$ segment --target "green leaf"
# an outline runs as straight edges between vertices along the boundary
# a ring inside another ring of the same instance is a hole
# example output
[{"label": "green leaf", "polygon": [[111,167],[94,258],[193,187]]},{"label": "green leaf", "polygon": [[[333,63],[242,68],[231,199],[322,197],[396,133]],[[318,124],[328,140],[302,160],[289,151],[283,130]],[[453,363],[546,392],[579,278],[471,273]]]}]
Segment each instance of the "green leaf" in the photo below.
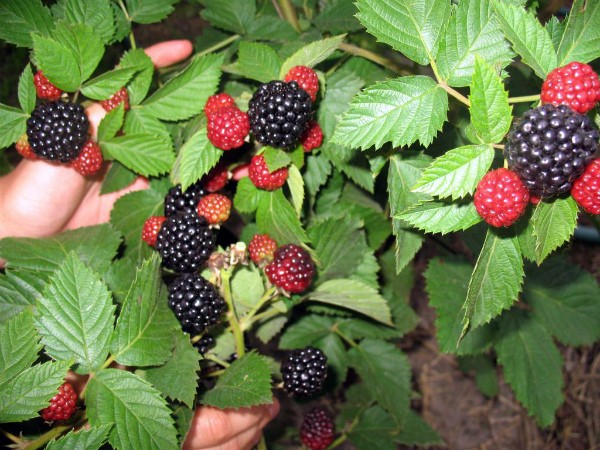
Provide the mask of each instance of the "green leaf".
[{"label": "green leaf", "polygon": [[21,110],[0,104],[0,149],[7,147],[17,141],[19,137],[25,133],[26,129],[26,123],[28,115]]},{"label": "green leaf", "polygon": [[115,307],[105,284],[87,267],[80,261],[74,253],[70,253],[61,266],[52,277],[43,295],[38,301],[36,311],[36,326],[42,338],[46,353],[56,360],[68,360],[76,363],[75,370],[81,374],[87,374],[102,366],[108,354],[110,337],[113,328]]},{"label": "green leaf", "polygon": [[291,164],[291,158],[288,153],[280,149],[275,148],[268,146],[264,146],[262,156],[264,157],[267,167],[270,172],[273,172],[281,168],[286,167]]},{"label": "green leaf", "polygon": [[360,30],[361,25],[356,18],[357,9],[352,0],[335,0],[337,1],[327,2],[313,21],[316,27],[323,32],[327,32],[335,34]]},{"label": "green leaf", "polygon": [[289,175],[287,180],[287,184],[291,193],[292,201],[295,211],[298,217],[300,217],[302,210],[304,199],[304,180],[299,170],[294,164],[289,167]]},{"label": "green leaf", "polygon": [[531,306],[533,310],[532,317],[544,325],[548,332],[564,344],[573,346],[590,345],[600,338],[600,286],[591,274],[561,259],[555,258],[549,260],[538,270],[534,270],[528,275],[524,288],[523,297]]},{"label": "green leaf", "polygon": [[560,44],[560,42],[563,37],[564,32],[567,21],[561,21],[557,16],[553,16],[546,22],[545,27],[551,37],[553,44],[554,48],[558,51]]},{"label": "green leaf", "polygon": [[29,368],[20,373],[3,385],[0,391],[0,423],[17,422],[40,416],[39,411],[48,406],[51,398],[57,393],[59,386],[63,383],[69,367],[69,362],[46,362]]},{"label": "green leaf", "polygon": [[328,58],[340,45],[345,38],[345,34],[343,34],[311,42],[311,43],[301,48],[284,61],[281,67],[278,78],[283,79],[290,69],[296,66],[302,66],[313,67]]},{"label": "green leaf", "polygon": [[494,158],[494,149],[488,145],[467,145],[449,151],[437,158],[423,173],[411,191],[425,193],[443,198],[450,197],[454,200],[473,193],[479,181],[488,170]]},{"label": "green leaf", "polygon": [[26,113],[31,113],[35,107],[36,101],[36,92],[33,80],[33,74],[30,63],[29,65],[28,63],[24,70],[19,79],[18,89],[18,93],[19,103],[22,109]]},{"label": "green leaf", "polygon": [[395,439],[396,442],[401,444],[413,446],[433,446],[444,445],[444,441],[434,429],[418,415],[410,409],[404,422],[404,426]]},{"label": "green leaf", "polygon": [[[236,209],[237,210],[243,213],[253,213],[259,206],[262,200],[261,199],[269,197],[269,193],[263,190],[261,190],[255,187],[248,177],[244,177],[239,181],[234,198],[233,203]],[[266,216],[265,219],[269,219]]]},{"label": "green leaf", "polygon": [[204,56],[194,57],[186,68],[176,76],[172,78],[152,95],[144,101],[143,105],[147,112],[159,119],[171,121],[184,120],[200,113],[209,96],[216,91],[220,76],[220,66],[223,61],[223,54],[210,54]]},{"label": "green leaf", "polygon": [[230,0],[226,1],[218,0],[202,0],[202,4],[206,7],[201,11],[201,16],[215,27],[243,35],[247,33],[248,30],[252,28],[252,24],[255,20],[256,12],[256,6],[255,1],[241,0]]},{"label": "green leaf", "polygon": [[174,334],[174,346],[173,351],[170,357],[164,365],[157,367],[148,368],[145,372],[145,378],[164,394],[173,400],[178,400],[192,408],[194,407],[194,402],[198,381],[197,379],[200,368],[199,360],[201,359],[199,352],[193,346],[190,342],[189,336],[181,332]]},{"label": "green leaf", "polygon": [[256,220],[259,231],[270,235],[276,242],[300,244],[308,241],[308,238],[296,213],[293,207],[285,197],[280,189],[261,195],[258,205]]},{"label": "green leaf", "polygon": [[541,264],[547,256],[571,238],[577,225],[578,206],[573,198],[570,196],[565,198],[558,198],[548,202],[546,201],[540,202],[535,209],[532,217],[533,227],[533,234],[536,239],[536,244],[535,248],[537,265]]},{"label": "green leaf", "polygon": [[374,178],[369,166],[369,162],[366,156],[360,152],[356,152],[354,148],[350,147],[344,147],[340,145],[335,145],[329,142],[321,147],[321,153],[328,158],[334,166],[351,180],[366,191],[372,193],[374,190]]},{"label": "green leaf", "polygon": [[174,9],[173,5],[179,2],[179,0],[125,0],[130,19],[134,22],[144,24],[159,22],[166,18]]},{"label": "green leaf", "polygon": [[563,66],[571,62],[575,61],[587,63],[600,57],[600,3],[596,2],[581,0],[575,0],[570,10],[558,49],[559,66]]},{"label": "green leaf", "polygon": [[194,415],[194,409],[193,409],[180,404],[175,406],[172,414],[175,419],[175,424],[179,437],[180,441],[180,445],[182,446],[189,431]]},{"label": "green leaf", "polygon": [[375,448],[379,450],[395,450],[394,437],[398,432],[399,426],[394,420],[382,407],[375,405],[361,413],[356,424],[348,434],[348,438],[354,445],[357,450],[367,450]]},{"label": "green leaf", "polygon": [[492,4],[501,27],[506,37],[511,41],[513,48],[521,57],[523,62],[532,68],[541,79],[545,79],[547,74],[552,70],[557,67],[557,60],[556,53],[549,34],[534,15],[530,14],[522,7],[498,0],[492,0]]},{"label": "green leaf", "polygon": [[221,409],[247,407],[265,404],[271,404],[273,401],[271,389],[271,373],[267,359],[253,351],[246,354],[232,363],[219,378],[215,386],[205,394],[202,400],[203,404],[216,407]]},{"label": "green leaf", "polygon": [[391,313],[385,299],[373,288],[359,281],[351,279],[333,279],[325,282],[317,287],[310,295],[311,300],[342,307],[358,312],[387,325],[392,325],[391,318]]},{"label": "green leaf", "polygon": [[90,26],[105,44],[110,43],[115,33],[115,20],[113,11],[109,0],[96,0],[92,2],[85,0],[66,0],[63,2],[64,8],[64,17],[72,23],[77,23]]},{"label": "green leaf", "polygon": [[173,345],[172,335],[176,330],[180,330],[180,325],[167,304],[167,291],[162,281],[160,273],[160,259],[155,252],[152,257],[144,262],[137,272],[121,311],[112,337],[111,352],[117,362],[125,365],[142,366],[159,365],[164,363],[169,359]]},{"label": "green leaf", "polygon": [[81,228],[74,230],[69,230],[49,238],[36,239],[32,238],[7,238],[0,240],[0,256],[7,261],[7,267],[19,268],[33,271],[44,277],[49,277],[51,273],[60,267],[71,251],[75,251],[81,260],[99,273],[104,273],[109,266],[119,247],[121,239],[119,233],[107,224]]},{"label": "green leaf", "polygon": [[125,112],[123,102],[106,114],[98,126],[97,137],[97,141],[102,144],[102,143],[115,137],[123,124]]},{"label": "green leaf", "polygon": [[133,171],[147,177],[150,176],[157,176],[170,170],[175,158],[173,151],[172,144],[164,139],[151,134],[129,134],[105,140],[100,143],[103,151],[110,157],[115,159]]},{"label": "green leaf", "polygon": [[356,4],[359,10],[358,18],[368,31],[380,41],[389,45],[393,48],[419,64],[426,65],[436,58],[439,42],[447,25],[451,11],[451,3],[444,0],[392,0],[382,1],[358,0]]},{"label": "green leaf", "polygon": [[517,238],[507,232],[495,231],[488,229],[487,235],[473,272],[469,286],[464,306],[465,314],[463,321],[465,331],[470,327],[477,327],[489,322],[493,318],[501,313],[504,309],[508,309],[518,298],[524,276],[523,262]]},{"label": "green leaf", "polygon": [[363,80],[353,73],[348,71],[338,70],[327,78],[327,89],[320,103],[318,110],[318,122],[322,129],[325,139],[325,145],[327,145],[328,141],[333,135],[337,124],[343,113],[347,110],[352,99],[364,85]]},{"label": "green leaf", "polygon": [[339,122],[332,140],[341,145],[366,149],[372,146],[379,148],[386,142],[392,142],[394,147],[407,146],[417,141],[428,147],[447,118],[448,98],[444,90],[430,77],[422,76],[407,76],[379,83],[366,89],[355,97]]},{"label": "green leaf", "polygon": [[239,318],[243,317],[251,310],[258,305],[265,291],[263,280],[261,273],[257,266],[253,265],[239,268],[235,273],[231,281],[231,290],[236,312]]},{"label": "green leaf", "polygon": [[171,181],[175,184],[181,184],[184,190],[193,184],[212,169],[218,162],[223,155],[223,151],[215,147],[208,139],[206,128],[202,127],[184,143],[180,149],[172,169],[171,176]]},{"label": "green leaf", "polygon": [[402,220],[428,233],[440,233],[443,235],[451,232],[464,230],[480,222],[481,218],[477,212],[472,202],[457,202],[437,201],[435,200],[422,203],[410,208],[398,216]]},{"label": "green leaf", "polygon": [[500,321],[500,328],[495,347],[499,363],[503,366],[504,377],[513,390],[517,398],[536,419],[539,425],[543,427],[548,426],[554,422],[554,413],[563,402],[562,387],[563,389],[562,358],[551,337],[541,325],[520,311],[515,311]]},{"label": "green leaf", "polygon": [[2,0],[0,6],[0,39],[21,47],[27,47],[31,48],[33,45],[31,33],[38,33],[44,36],[49,36],[54,28],[52,17],[48,8],[42,4],[41,0],[21,0],[17,1],[7,0]]},{"label": "green leaf", "polygon": [[286,349],[291,350],[312,345],[317,341],[326,337],[332,333],[332,327],[336,324],[332,318],[320,316],[315,314],[301,316],[298,321],[286,328],[280,340],[279,345],[281,349]]},{"label": "green leaf", "polygon": [[149,89],[152,82],[154,71],[154,66],[152,61],[146,53],[141,49],[135,49],[125,53],[122,57],[119,66],[121,68],[135,68],[137,72],[129,83],[128,88],[129,97],[131,105],[139,105],[144,99]]},{"label": "green leaf", "polygon": [[492,342],[491,327],[486,325],[470,330],[461,341],[462,323],[464,315],[462,308],[463,300],[467,294],[470,277],[473,269],[472,265],[461,259],[455,258],[435,258],[430,261],[427,269],[424,274],[426,282],[426,290],[429,297],[429,302],[436,312],[435,326],[436,332],[436,338],[442,352],[461,355],[479,353],[488,349]]},{"label": "green leaf", "polygon": [[90,80],[83,85],[81,89],[82,94],[90,98],[97,100],[103,100],[108,98],[114,94],[126,84],[136,72],[135,68],[130,67],[126,68],[118,68],[104,73],[95,78]]},{"label": "green leaf", "polygon": [[372,398],[382,407],[392,415],[398,425],[402,425],[408,413],[411,390],[410,380],[411,376],[410,364],[407,357],[393,344],[371,339],[364,339],[357,347],[353,347],[348,353],[350,367],[354,368],[365,383]]},{"label": "green leaf", "polygon": [[109,442],[115,448],[126,450],[135,450],[139,449],[172,450],[178,449],[177,434],[170,411],[160,393],[147,382],[138,376],[125,370],[107,369],[99,372],[89,381],[86,390],[86,410],[89,421],[93,427],[114,424],[109,436]]},{"label": "green leaf", "polygon": [[148,257],[154,253],[153,249],[140,239],[144,223],[148,217],[156,215],[162,215],[163,201],[163,196],[159,193],[151,189],[145,190],[131,192],[120,197],[115,203],[111,213],[110,221],[123,235],[126,243],[125,256],[130,256],[137,260],[141,260]]},{"label": "green leaf", "polygon": [[458,3],[450,20],[446,33],[441,40],[437,63],[441,77],[451,86],[461,87],[470,85],[475,68],[475,59],[478,54],[487,64],[501,69],[510,62],[513,55],[503,33],[494,17],[492,6],[488,0],[471,0]]},{"label": "green leaf", "polygon": [[483,355],[466,356],[459,359],[459,367],[464,372],[474,371],[476,384],[481,393],[490,398],[498,395],[499,387],[497,373],[497,368],[491,357],[481,354]]},{"label": "green leaf", "polygon": [[512,108],[508,102],[508,93],[504,88],[502,80],[498,75],[496,69],[487,63],[481,57],[476,57],[470,97],[469,97],[471,104],[470,111],[472,124],[479,137],[486,143],[493,144],[501,141],[510,128],[512,117]]},{"label": "green leaf", "polygon": [[281,20],[277,15],[259,15],[255,19],[249,23],[246,36],[250,39],[255,40],[281,41],[286,42],[296,41],[298,34],[291,25],[291,24],[286,21]]},{"label": "green leaf", "polygon": [[112,426],[111,424],[85,429],[76,432],[72,431],[58,439],[50,441],[46,447],[46,450],[96,450],[100,449],[107,439]]},{"label": "green leaf", "polygon": [[125,134],[148,134],[156,136],[164,140],[172,145],[173,140],[165,124],[158,119],[151,115],[143,108],[133,108],[127,112],[123,129]]},{"label": "green leaf", "polygon": [[21,312],[28,307],[35,305],[36,301],[40,297],[46,281],[45,276],[38,276],[35,272],[6,270],[4,274],[0,274],[0,324]]},{"label": "green leaf", "polygon": [[247,78],[265,83],[278,78],[282,63],[281,59],[275,50],[271,47],[265,44],[248,42],[240,42],[237,66],[240,72]]},{"label": "green leaf", "polygon": [[45,76],[55,85],[64,91],[73,92],[79,88],[81,79],[80,81],[77,59],[70,49],[54,40],[37,34],[32,34],[34,53],[34,57],[37,62],[38,67],[43,71]]},{"label": "green leaf", "polygon": [[33,316],[31,310],[27,309],[0,325],[0,340],[3,344],[0,347],[0,386],[11,380],[21,372],[29,367],[37,360],[39,350],[43,347],[40,343],[40,337],[37,333],[34,327]]}]

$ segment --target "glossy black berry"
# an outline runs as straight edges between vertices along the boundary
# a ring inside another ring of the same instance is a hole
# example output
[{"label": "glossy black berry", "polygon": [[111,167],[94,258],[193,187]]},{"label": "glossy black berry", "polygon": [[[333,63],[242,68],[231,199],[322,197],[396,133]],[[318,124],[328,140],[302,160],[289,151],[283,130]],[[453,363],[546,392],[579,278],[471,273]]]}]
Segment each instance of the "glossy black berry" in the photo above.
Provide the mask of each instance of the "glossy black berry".
[{"label": "glossy black berry", "polygon": [[299,87],[295,80],[288,83],[276,80],[262,85],[257,89],[249,103],[248,115],[250,120],[250,126],[256,140],[262,144],[280,148],[291,148],[297,145],[301,136],[308,126],[313,114],[312,109],[312,102],[308,93]]},{"label": "glossy black berry", "polygon": [[162,258],[162,262],[164,266],[176,272],[185,273],[197,272],[207,260],[215,248],[215,239],[205,220],[195,213],[188,214],[180,213],[169,217],[163,224],[158,234],[155,247]]},{"label": "glossy black berry", "polygon": [[598,147],[599,133],[590,118],[574,111],[565,105],[555,106],[547,104],[527,112],[515,122],[507,137],[504,153],[510,169],[522,179],[531,194],[540,197],[549,197],[570,191],[573,181],[580,176],[591,160]]},{"label": "glossy black berry", "polygon": [[176,185],[169,190],[164,200],[164,214],[168,217],[181,212],[190,213],[195,213],[198,204],[201,198],[209,193],[205,190],[200,182],[197,182],[190,186],[182,193],[182,185]]},{"label": "glossy black berry", "polygon": [[181,324],[183,331],[195,335],[201,333],[209,327],[217,323],[226,306],[224,301],[212,284],[202,277],[196,274],[184,274],[173,281],[169,286],[168,304],[173,311]]},{"label": "glossy black berry", "polygon": [[89,130],[89,122],[81,105],[59,101],[55,101],[41,104],[36,107],[27,121],[27,137],[32,150],[37,156],[43,159],[65,163],[70,162],[77,158],[88,138]]},{"label": "glossy black berry", "polygon": [[201,355],[203,355],[209,351],[215,344],[215,338],[209,335],[204,335],[198,341],[193,344],[194,348],[196,348]]},{"label": "glossy black berry", "polygon": [[281,365],[281,371],[285,390],[289,394],[297,398],[308,398],[313,396],[322,389],[327,373],[327,358],[321,350],[309,346],[308,348],[293,350],[286,356]]}]

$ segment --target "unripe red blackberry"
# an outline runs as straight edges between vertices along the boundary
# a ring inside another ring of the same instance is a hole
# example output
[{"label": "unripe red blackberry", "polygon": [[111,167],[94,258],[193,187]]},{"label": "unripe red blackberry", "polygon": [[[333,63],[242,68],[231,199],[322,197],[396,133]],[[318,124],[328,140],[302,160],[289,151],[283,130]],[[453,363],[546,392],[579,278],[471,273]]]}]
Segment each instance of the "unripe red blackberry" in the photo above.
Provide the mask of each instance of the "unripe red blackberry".
[{"label": "unripe red blackberry", "polygon": [[248,176],[253,184],[260,189],[271,191],[278,189],[284,185],[288,177],[288,169],[285,167],[278,169],[272,172],[270,172],[263,155],[257,155],[252,158],[248,171]]},{"label": "unripe red blackberry", "polygon": [[324,408],[318,406],[306,413],[303,419],[300,430],[301,443],[311,450],[324,450],[333,442],[335,434],[335,426],[332,415]]},{"label": "unripe red blackberry", "polygon": [[505,168],[502,168],[489,172],[482,178],[478,185],[474,195],[474,202],[476,209],[479,214],[486,222],[495,227],[508,226],[512,225],[524,212],[529,202],[529,192],[519,177],[513,172]]},{"label": "unripe red blackberry", "polygon": [[273,261],[266,266],[265,272],[271,283],[288,291],[294,293],[300,293],[306,290],[310,285],[315,272],[315,266],[308,252],[298,245],[290,244],[281,247],[276,250],[274,256]]},{"label": "unripe red blackberry", "polygon": [[166,216],[150,216],[145,222],[143,226],[142,233],[142,240],[152,247],[154,247],[156,243],[157,237],[162,225],[166,220]]},{"label": "unripe red blackberry", "polygon": [[183,273],[197,272],[208,259],[214,250],[216,244],[215,239],[204,218],[199,217],[196,212],[189,214],[181,213],[170,216],[162,225],[158,234],[155,246],[162,258],[162,262],[164,266],[176,272]]},{"label": "unripe red blackberry", "polygon": [[68,163],[74,160],[80,153],[89,136],[89,123],[82,106],[78,104],[58,101],[41,104],[36,107],[27,121],[27,136],[33,152],[39,157],[43,159]]},{"label": "unripe red blackberry", "polygon": [[591,110],[600,99],[600,81],[597,75],[589,65],[578,62],[572,62],[565,66],[555,69],[549,73],[542,86],[541,95],[542,102],[552,104],[556,106],[561,105],[566,105],[575,111],[584,114]]},{"label": "unripe red blackberry", "polygon": [[586,212],[596,215],[600,214],[600,159],[595,159],[586,169],[582,175],[573,183],[573,187],[571,191],[571,195]]},{"label": "unripe red blackberry", "polygon": [[267,234],[255,234],[251,240],[248,247],[250,258],[255,264],[260,265],[271,262],[277,249],[277,243]]},{"label": "unripe red blackberry", "polygon": [[44,420],[49,421],[68,420],[72,416],[75,411],[78,397],[71,384],[67,382],[59,387],[58,392],[50,401],[50,405],[40,412],[41,415]]},{"label": "unripe red blackberry", "polygon": [[315,102],[317,93],[319,89],[319,82],[317,74],[312,68],[305,66],[296,66],[289,70],[284,79],[285,82],[289,82],[293,81],[297,82],[298,86],[307,92],[313,102]]},{"label": "unripe red blackberry", "polygon": [[38,158],[31,148],[28,141],[27,135],[25,132],[17,141],[15,145],[17,152],[24,158],[34,160]]},{"label": "unripe red blackberry", "polygon": [[228,182],[229,176],[228,172],[227,165],[223,163],[218,163],[202,180],[203,184],[205,188],[209,193],[213,193],[218,191],[224,188]]},{"label": "unripe red blackberry", "polygon": [[294,350],[287,354],[281,365],[281,372],[285,391],[290,395],[299,399],[303,399],[312,397],[322,389],[327,375],[327,358],[321,350],[310,346],[306,348]]},{"label": "unripe red blackberry", "polygon": [[225,302],[211,283],[202,277],[196,274],[184,274],[173,281],[169,286],[168,302],[170,307],[181,324],[183,331],[188,333],[192,336],[203,332],[209,327],[217,323],[226,306]]},{"label": "unripe red blackberry", "polygon": [[224,107],[237,107],[235,101],[229,94],[225,93],[221,93],[214,95],[210,96],[207,101],[204,108],[204,112],[208,118],[210,116],[220,109]]},{"label": "unripe red blackberry", "polygon": [[599,133],[590,118],[578,113],[563,105],[557,107],[548,104],[526,112],[523,116],[515,121],[507,137],[504,152],[509,168],[522,179],[531,194],[541,197],[549,197],[570,191],[573,181],[582,174],[586,166],[590,163],[598,145]]},{"label": "unripe red blackberry", "polygon": [[260,86],[254,94],[249,103],[248,115],[250,120],[250,126],[256,140],[261,144],[279,148],[289,149],[296,146],[302,134],[306,129],[312,117],[312,102],[308,93],[299,87],[295,81],[288,83],[281,81],[272,81]]},{"label": "unripe red blackberry", "polygon": [[82,149],[81,153],[71,162],[71,166],[83,176],[93,176],[101,169],[104,161],[100,146],[95,142],[91,140],[88,140]]},{"label": "unripe red blackberry", "polygon": [[312,150],[321,146],[323,138],[323,133],[321,128],[319,124],[315,121],[311,121],[307,129],[301,137],[300,141],[303,147],[305,153],[312,151]]},{"label": "unripe red blackberry", "polygon": [[198,204],[197,211],[200,216],[205,218],[210,225],[218,225],[227,221],[230,215],[232,204],[231,200],[227,196],[216,193],[212,193],[202,197]]},{"label": "unripe red blackberry", "polygon": [[62,95],[63,91],[58,88],[47,79],[44,75],[42,71],[38,71],[34,76],[34,84],[36,91],[37,97],[51,101],[55,101],[59,99]]},{"label": "unripe red blackberry", "polygon": [[125,112],[130,109],[129,97],[127,89],[123,87],[109,98],[105,100],[100,102],[104,110],[108,112],[118,107],[123,102]]},{"label": "unripe red blackberry", "polygon": [[210,142],[216,147],[225,151],[237,148],[243,145],[246,137],[250,130],[248,115],[240,110],[236,106],[230,107],[223,107],[208,116],[207,131],[207,135]]}]

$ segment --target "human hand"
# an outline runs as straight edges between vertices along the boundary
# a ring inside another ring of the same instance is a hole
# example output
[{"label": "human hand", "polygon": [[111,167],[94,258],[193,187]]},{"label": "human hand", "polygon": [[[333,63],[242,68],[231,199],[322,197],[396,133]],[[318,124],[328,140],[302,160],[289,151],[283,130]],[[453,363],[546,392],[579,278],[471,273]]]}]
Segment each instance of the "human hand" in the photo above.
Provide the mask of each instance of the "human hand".
[{"label": "human hand", "polygon": [[[131,185],[120,191],[101,196],[102,175],[86,179],[73,168],[40,160],[27,160],[23,159],[12,172],[0,179],[0,237],[46,237],[68,229],[92,225],[108,221],[112,207],[116,200],[127,192],[146,188],[148,184],[145,179],[139,178]],[[164,67],[183,60],[192,53],[192,44],[186,40],[164,42],[151,46],[145,50],[157,68]],[[90,122],[90,131],[95,138],[98,125],[106,113],[99,104],[95,103],[85,110]]]},{"label": "human hand", "polygon": [[278,401],[274,398],[273,404],[256,406],[251,408],[220,410],[212,407],[202,406],[197,408],[189,431],[183,446],[182,450],[248,450],[258,443],[262,434],[263,427],[278,414],[280,406]]}]

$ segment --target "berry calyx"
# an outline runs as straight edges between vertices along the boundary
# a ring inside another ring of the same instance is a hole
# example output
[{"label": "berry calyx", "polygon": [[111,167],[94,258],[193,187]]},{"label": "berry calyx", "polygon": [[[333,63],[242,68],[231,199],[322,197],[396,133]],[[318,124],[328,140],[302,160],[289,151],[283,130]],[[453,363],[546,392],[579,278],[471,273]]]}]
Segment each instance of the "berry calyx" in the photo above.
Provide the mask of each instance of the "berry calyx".
[{"label": "berry calyx", "polygon": [[123,87],[109,98],[105,100],[100,102],[104,110],[108,112],[118,107],[123,102],[125,111],[130,109],[129,97],[127,89]]},{"label": "berry calyx", "polygon": [[289,292],[296,293],[300,293],[306,290],[310,285],[315,272],[315,266],[308,252],[298,245],[293,244],[290,244],[279,247],[275,252],[273,260],[266,266],[265,272],[271,283]]},{"label": "berry calyx", "polygon": [[166,220],[166,216],[150,216],[145,222],[143,226],[142,233],[142,240],[152,247],[154,247],[156,243],[157,237],[162,225]]},{"label": "berry calyx", "polygon": [[600,99],[600,81],[598,76],[588,64],[577,62],[572,62],[567,65],[553,70],[548,75],[542,86],[541,95],[541,99],[543,103],[557,106],[562,104],[568,106],[575,111],[584,114],[591,110]]},{"label": "berry calyx", "polygon": [[225,187],[229,179],[229,175],[228,170],[226,164],[218,163],[203,179],[203,183],[206,190],[211,193],[219,191]]},{"label": "berry calyx", "polygon": [[42,71],[38,71],[34,76],[34,84],[36,91],[37,96],[40,98],[52,101],[58,100],[62,96],[63,91],[58,88],[47,79],[44,75]]},{"label": "berry calyx", "polygon": [[586,169],[582,175],[573,183],[571,194],[578,204],[588,213],[596,215],[600,214],[600,159],[595,159]]},{"label": "berry calyx", "polygon": [[38,158],[31,148],[28,141],[27,135],[25,132],[17,141],[15,145],[17,152],[24,158],[34,160]]},{"label": "berry calyx", "polygon": [[313,115],[311,98],[307,92],[294,81],[288,83],[276,80],[259,86],[249,103],[248,114],[252,131],[256,140],[262,144],[284,149],[295,148],[302,134],[306,129]]},{"label": "berry calyx", "polygon": [[198,215],[204,217],[210,225],[217,225],[226,221],[230,215],[232,204],[231,200],[224,195],[216,193],[212,193],[205,196],[199,201],[197,209]]},{"label": "berry calyx", "polygon": [[315,121],[311,121],[308,126],[307,130],[303,134],[300,139],[300,143],[302,144],[304,152],[309,152],[312,150],[321,146],[323,138],[323,133],[321,128],[319,124]]},{"label": "berry calyx", "polygon": [[506,227],[511,225],[522,215],[526,208],[529,201],[529,192],[519,177],[513,172],[505,168],[501,168],[496,170],[489,172],[482,178],[477,187],[474,196],[474,203],[477,211],[482,218],[489,224],[496,227]]},{"label": "berry calyx", "polygon": [[319,349],[310,346],[303,349],[293,350],[287,354],[281,365],[281,372],[285,391],[290,395],[300,399],[309,398],[313,396],[321,390],[327,375],[327,358],[323,352]]},{"label": "berry calyx", "polygon": [[288,169],[284,167],[271,172],[269,170],[263,155],[257,155],[252,158],[248,171],[248,175],[251,181],[257,188],[272,191],[282,187],[285,183],[288,177]]},{"label": "berry calyx", "polygon": [[230,150],[242,146],[246,137],[250,130],[248,115],[234,106],[220,108],[208,117],[207,132],[208,138],[213,145],[222,150]]},{"label": "berry calyx", "polygon": [[96,174],[101,168],[104,160],[100,146],[96,142],[89,140],[83,147],[81,152],[76,159],[71,162],[71,166],[83,176],[91,176]]},{"label": "berry calyx", "polygon": [[89,122],[81,105],[68,102],[57,101],[40,104],[36,107],[27,121],[27,136],[32,150],[39,158],[66,163],[73,161],[79,154],[88,139],[89,131]]},{"label": "berry calyx", "polygon": [[75,411],[78,397],[71,384],[67,382],[59,387],[58,392],[50,401],[50,405],[41,411],[40,414],[44,420],[48,421],[67,420],[72,416]]},{"label": "berry calyx", "polygon": [[267,234],[255,234],[251,240],[248,247],[250,258],[254,263],[260,266],[264,264],[269,263],[273,260],[275,252],[277,249],[277,243]]},{"label": "berry calyx", "polygon": [[590,163],[597,148],[600,134],[590,118],[574,111],[565,105],[555,106],[548,104],[525,112],[522,117],[515,121],[507,137],[507,141],[504,147],[504,155],[507,160],[509,169],[516,173],[523,181],[531,194],[544,198],[570,191],[573,181],[582,174],[586,166]]},{"label": "berry calyx", "polygon": [[295,81],[299,87],[306,91],[309,95],[312,101],[315,102],[317,93],[319,89],[319,82],[317,74],[312,68],[305,66],[296,66],[289,70],[284,79],[285,82]]},{"label": "berry calyx", "polygon": [[210,116],[220,109],[226,107],[237,107],[234,99],[229,94],[225,93],[219,93],[209,97],[204,107],[204,112],[208,118]]},{"label": "berry calyx", "polygon": [[300,430],[300,437],[302,444],[312,450],[324,450],[333,442],[335,434],[335,426],[332,415],[323,407],[316,407],[306,413],[303,419]]}]

